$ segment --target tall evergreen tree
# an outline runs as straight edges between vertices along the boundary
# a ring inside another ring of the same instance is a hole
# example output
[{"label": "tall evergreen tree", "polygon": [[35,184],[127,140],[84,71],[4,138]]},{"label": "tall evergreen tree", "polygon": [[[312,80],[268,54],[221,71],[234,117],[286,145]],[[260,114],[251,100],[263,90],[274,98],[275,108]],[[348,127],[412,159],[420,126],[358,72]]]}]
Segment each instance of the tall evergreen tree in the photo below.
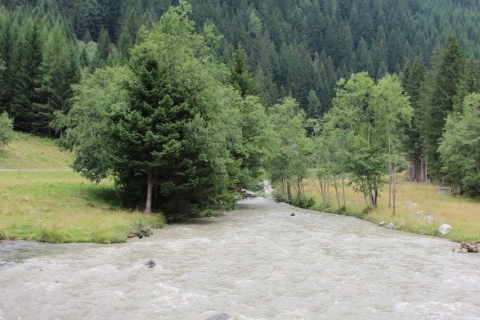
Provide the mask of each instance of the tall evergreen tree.
[{"label": "tall evergreen tree", "polygon": [[463,101],[465,97],[469,94],[474,93],[480,93],[480,64],[478,60],[472,55],[465,63],[464,73],[459,84],[456,96],[454,98],[454,104],[453,109],[458,112],[463,112]]},{"label": "tall evergreen tree", "polygon": [[229,82],[235,89],[239,91],[242,97],[244,98],[248,95],[255,95],[257,91],[257,87],[252,76],[250,74],[248,70],[247,60],[247,56],[242,46],[239,44],[237,49],[233,55],[233,59],[232,64],[230,68],[230,75]]},{"label": "tall evergreen tree", "polygon": [[111,54],[112,50],[112,44],[107,30],[102,28],[97,44],[97,48],[96,52],[91,68],[91,73],[97,68],[101,68],[107,65],[112,62]]},{"label": "tall evergreen tree", "polygon": [[43,59],[43,47],[39,28],[37,22],[31,22],[31,25],[27,24],[25,28],[25,37],[23,41],[19,42],[18,49],[19,51],[18,56],[20,60],[17,63],[17,67],[15,77],[14,96],[11,109],[11,113],[15,120],[15,124],[16,128],[29,132],[33,131],[32,125],[35,122],[36,114],[34,107],[34,103],[41,103],[40,96],[37,91],[41,84],[41,80],[42,76],[41,67]]},{"label": "tall evergreen tree", "polygon": [[413,109],[413,120],[411,125],[404,128],[406,134],[405,145],[408,161],[410,162],[410,166],[407,171],[407,179],[410,181],[416,181],[421,182],[426,181],[425,152],[424,148],[425,144],[421,135],[420,127],[421,123],[420,121],[422,116],[420,108],[420,102],[422,90],[424,90],[425,70],[422,57],[417,57],[412,65],[407,61],[403,74],[402,84],[406,92],[410,98],[410,103]]},{"label": "tall evergreen tree", "polygon": [[444,130],[445,122],[447,115],[453,110],[454,98],[457,95],[464,71],[464,56],[455,34],[451,33],[447,39],[446,47],[435,83],[435,87],[432,98],[431,106],[428,116],[429,130],[427,136],[427,150],[429,170],[430,178],[437,179],[441,177],[441,164],[437,150],[439,145],[439,141]]},{"label": "tall evergreen tree", "polygon": [[80,76],[79,64],[76,47],[69,41],[65,34],[65,29],[61,24],[57,23],[50,32],[46,41],[41,69],[42,75],[41,85],[38,91],[42,102],[34,104],[37,115],[37,119],[35,122],[36,131],[52,134],[50,128],[50,123],[53,119],[55,111],[64,114],[68,113],[68,102],[72,95],[71,85],[79,82]]},{"label": "tall evergreen tree", "polygon": [[125,64],[129,60],[130,56],[130,50],[137,42],[137,34],[139,29],[138,18],[135,8],[131,9],[125,22],[123,26],[122,31],[119,38],[118,45],[118,58],[121,64]]}]

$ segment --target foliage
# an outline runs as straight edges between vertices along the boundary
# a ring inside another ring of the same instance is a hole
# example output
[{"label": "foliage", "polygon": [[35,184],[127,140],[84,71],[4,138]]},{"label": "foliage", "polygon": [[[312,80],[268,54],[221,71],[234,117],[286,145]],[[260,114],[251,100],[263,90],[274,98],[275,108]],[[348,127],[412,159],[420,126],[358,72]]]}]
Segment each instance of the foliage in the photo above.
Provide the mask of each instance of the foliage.
[{"label": "foliage", "polygon": [[449,115],[446,122],[445,129],[440,145],[439,150],[443,166],[442,170],[448,182],[459,188],[463,192],[472,196],[480,196],[480,138],[478,134],[480,131],[480,93],[468,95],[465,99],[463,107],[463,113],[456,112]]},{"label": "foliage", "polygon": [[[354,185],[354,190],[363,194],[367,205],[373,207],[377,205],[378,192],[385,174],[393,171],[392,162],[399,163],[402,158],[400,143],[402,133],[399,129],[399,123],[409,121],[413,112],[397,78],[389,75],[379,80],[377,84],[365,73],[353,74],[348,81],[341,79],[337,85],[337,95],[333,102],[334,107],[326,115],[319,129],[317,141],[319,145],[320,167],[323,175],[333,175],[335,182],[335,189],[337,189],[335,177],[346,173],[350,174],[350,184]],[[336,190],[338,205],[341,207],[338,191]]]},{"label": "foliage", "polygon": [[439,140],[443,133],[447,115],[453,110],[454,101],[459,89],[459,85],[463,76],[464,70],[464,58],[462,50],[455,35],[451,33],[447,40],[447,46],[442,59],[435,82],[435,87],[432,97],[432,101],[430,107],[427,112],[427,116],[426,121],[429,128],[425,136],[427,145],[426,150],[428,157],[429,173],[432,178],[441,178],[440,170],[441,166],[439,159],[439,154],[437,150],[439,145]]},{"label": "foliage", "polygon": [[65,148],[74,149],[77,155],[73,168],[90,179],[97,182],[112,173],[120,190],[125,205],[134,208],[145,208],[145,212],[163,210],[172,218],[200,214],[207,209],[230,209],[237,199],[237,192],[246,187],[258,188],[263,157],[270,152],[268,119],[262,106],[255,97],[247,96],[243,99],[238,92],[224,85],[227,71],[217,63],[206,43],[210,36],[208,27],[203,35],[194,31],[194,24],[187,16],[192,8],[182,0],[178,7],[172,7],[152,30],[143,30],[142,41],[130,51],[131,58],[127,67],[99,69],[75,88],[72,108],[65,118],[59,113],[55,125],[69,128],[61,142]]},{"label": "foliage", "polygon": [[[333,0],[319,0],[305,1],[287,0],[280,2],[271,1],[247,0],[239,2],[203,0],[192,2],[193,12],[191,16],[198,32],[206,24],[214,23],[225,37],[214,50],[218,59],[228,64],[238,45],[242,46],[246,55],[247,69],[255,76],[262,98],[269,106],[291,94],[299,103],[308,116],[317,118],[330,108],[336,82],[352,73],[367,71],[371,77],[377,80],[389,73],[401,74],[401,69],[407,60],[413,61],[417,56],[430,57],[435,48],[443,43],[450,31],[454,31],[465,54],[478,57],[480,53],[477,43],[480,4],[448,0],[439,5],[436,0],[417,1],[403,0],[393,2],[385,0],[368,1],[358,0],[341,1]],[[126,64],[130,58],[130,49],[141,40],[140,30],[142,25],[148,29],[177,1],[165,0],[134,1],[50,0],[26,1],[22,0],[1,0],[3,21],[9,28],[1,28],[4,35],[2,57],[6,62],[10,79],[18,79],[24,86],[26,82],[13,75],[16,69],[15,47],[23,47],[26,24],[22,23],[32,17],[38,21],[43,34],[55,24],[51,22],[61,20],[66,30],[68,39],[79,39],[86,43],[91,41],[102,42],[107,33],[114,45],[109,63]],[[97,62],[92,61],[88,67],[94,69]],[[11,103],[11,94],[7,93],[6,99]],[[315,101],[312,91],[316,94],[320,104]],[[11,81],[7,81],[6,87],[11,87]]]},{"label": "foliage", "polygon": [[0,116],[0,141],[2,144],[2,148],[4,149],[6,145],[10,143],[13,139],[14,135],[13,128],[13,119],[10,119],[7,113],[3,112]]},{"label": "foliage", "polygon": [[280,184],[283,191],[291,202],[292,198],[292,189],[295,189],[297,198],[304,198],[302,182],[307,175],[308,161],[308,156],[311,151],[311,140],[307,137],[305,128],[306,124],[305,113],[299,107],[298,103],[292,98],[287,98],[269,109],[269,116],[274,128],[274,133],[271,138],[275,146],[275,150],[266,165],[268,175],[274,185]]}]

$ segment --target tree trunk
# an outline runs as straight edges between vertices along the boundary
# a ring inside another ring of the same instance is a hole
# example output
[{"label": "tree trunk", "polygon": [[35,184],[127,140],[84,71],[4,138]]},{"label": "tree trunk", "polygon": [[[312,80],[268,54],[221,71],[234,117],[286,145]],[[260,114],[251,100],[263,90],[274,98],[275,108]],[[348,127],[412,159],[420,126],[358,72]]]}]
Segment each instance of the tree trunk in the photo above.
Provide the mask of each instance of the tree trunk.
[{"label": "tree trunk", "polygon": [[394,170],[393,175],[393,191],[392,198],[393,196],[392,207],[392,214],[395,215],[396,211],[396,170]]},{"label": "tree trunk", "polygon": [[339,195],[338,191],[337,184],[336,176],[334,174],[333,176],[334,184],[335,192],[339,208],[341,207]]},{"label": "tree trunk", "polygon": [[147,174],[148,174],[147,183],[147,194],[146,201],[145,212],[146,214],[150,214],[151,213],[152,203],[152,198],[153,180],[153,175],[150,169]]},{"label": "tree trunk", "polygon": [[389,133],[389,129],[387,130],[388,136],[388,152],[389,170],[389,185],[388,192],[389,196],[388,201],[388,208],[392,207],[391,206],[392,198],[392,182],[393,176],[392,169],[391,150],[391,139]]},{"label": "tree trunk", "polygon": [[346,207],[346,199],[345,188],[344,177],[342,177],[342,183],[343,195],[343,199],[344,207]]}]

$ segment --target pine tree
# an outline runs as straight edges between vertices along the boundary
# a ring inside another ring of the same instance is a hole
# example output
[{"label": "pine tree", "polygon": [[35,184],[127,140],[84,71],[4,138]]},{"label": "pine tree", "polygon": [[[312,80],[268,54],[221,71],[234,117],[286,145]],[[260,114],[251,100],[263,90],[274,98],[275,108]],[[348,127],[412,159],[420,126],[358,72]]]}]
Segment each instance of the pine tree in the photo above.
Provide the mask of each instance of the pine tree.
[{"label": "pine tree", "polygon": [[255,95],[257,91],[257,87],[253,79],[248,70],[247,61],[247,56],[242,46],[239,44],[237,49],[233,56],[232,63],[230,70],[230,74],[229,83],[239,92],[244,99],[248,95]]},{"label": "pine tree", "polygon": [[12,100],[13,102],[13,88],[14,86],[13,81],[14,79],[15,61],[14,55],[16,32],[15,28],[16,24],[11,17],[6,17],[2,22],[2,27],[0,30],[0,54],[4,63],[5,70],[2,73],[2,87],[0,91],[0,105],[8,112],[10,111]]},{"label": "pine tree", "polygon": [[362,36],[359,41],[356,53],[356,68],[357,72],[367,71],[369,75],[370,76],[374,76],[375,72],[372,60],[370,54],[368,50],[367,44],[363,38]]},{"label": "pine tree", "polygon": [[43,57],[42,41],[40,37],[40,31],[37,22],[32,22],[24,27],[26,35],[18,45],[18,59],[15,79],[14,96],[11,109],[11,113],[15,120],[15,127],[23,131],[31,132],[33,130],[32,126],[37,116],[33,105],[37,103],[41,103],[39,95],[37,91],[41,84],[42,75],[41,68]]},{"label": "pine tree", "polygon": [[480,64],[478,60],[472,55],[465,63],[464,73],[459,84],[458,88],[457,93],[454,98],[454,105],[453,107],[454,111],[462,113],[463,109],[463,100],[468,94],[480,92]]},{"label": "pine tree", "polygon": [[436,179],[441,178],[441,164],[437,150],[441,136],[444,130],[445,121],[448,114],[453,110],[454,98],[457,95],[464,71],[464,56],[455,34],[451,33],[448,37],[446,47],[436,80],[431,105],[428,116],[429,128],[429,132],[427,136],[427,150],[429,170],[430,177]]},{"label": "pine tree", "polygon": [[131,9],[125,22],[120,35],[118,45],[118,59],[122,65],[128,62],[130,58],[130,49],[136,44],[137,40],[137,34],[139,29],[137,13],[135,9]]},{"label": "pine tree", "polygon": [[320,101],[315,91],[314,90],[310,90],[307,98],[308,102],[308,105],[306,115],[307,118],[315,119],[319,119],[322,113],[322,106]]},{"label": "pine tree", "polygon": [[107,30],[102,29],[97,43],[97,48],[96,52],[91,68],[92,73],[96,68],[100,68],[104,67],[108,65],[112,49],[112,45],[111,42],[110,37]]},{"label": "pine tree", "polygon": [[422,57],[420,56],[415,59],[413,66],[411,66],[408,60],[404,69],[402,83],[402,85],[410,98],[410,103],[414,111],[412,125],[404,128],[406,136],[404,143],[407,154],[407,158],[410,163],[410,166],[407,170],[407,180],[422,182],[426,180],[426,175],[424,142],[420,133],[421,117],[420,102],[421,94],[424,89],[425,74],[425,70]]},{"label": "pine tree", "polygon": [[45,43],[43,59],[41,69],[42,75],[41,84],[38,90],[39,98],[41,102],[34,104],[34,108],[37,115],[34,125],[35,132],[44,132],[51,135],[50,124],[56,111],[65,114],[68,112],[68,104],[72,94],[71,85],[79,82],[80,78],[80,73],[79,64],[76,47],[66,38],[64,26],[58,23],[51,30]]}]

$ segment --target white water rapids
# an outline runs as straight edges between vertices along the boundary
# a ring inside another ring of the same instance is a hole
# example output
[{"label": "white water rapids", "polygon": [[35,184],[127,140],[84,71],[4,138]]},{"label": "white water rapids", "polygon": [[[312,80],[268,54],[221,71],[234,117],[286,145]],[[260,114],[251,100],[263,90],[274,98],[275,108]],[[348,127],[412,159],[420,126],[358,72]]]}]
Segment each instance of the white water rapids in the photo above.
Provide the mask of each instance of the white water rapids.
[{"label": "white water rapids", "polygon": [[[459,245],[441,239],[388,230],[358,219],[304,210],[258,198],[241,202],[236,210],[214,218],[200,219],[187,223],[167,226],[149,238],[137,239],[118,245],[80,245],[0,244],[0,296],[0,319],[205,319],[214,314],[223,312],[235,319],[480,319],[480,254],[458,254],[451,251]],[[149,258],[157,263],[153,269],[143,265]]]}]

